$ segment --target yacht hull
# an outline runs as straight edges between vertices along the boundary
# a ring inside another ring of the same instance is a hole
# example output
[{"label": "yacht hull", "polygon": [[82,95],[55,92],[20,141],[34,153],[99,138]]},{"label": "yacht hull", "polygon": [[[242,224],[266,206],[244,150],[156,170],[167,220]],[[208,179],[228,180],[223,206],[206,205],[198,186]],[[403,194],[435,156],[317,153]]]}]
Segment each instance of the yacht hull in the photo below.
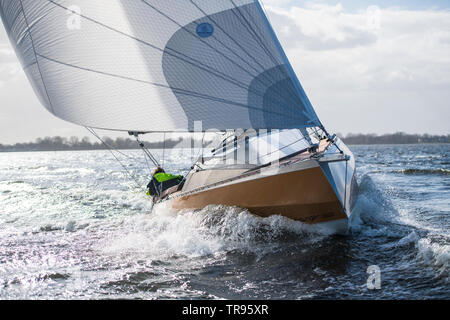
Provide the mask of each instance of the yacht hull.
[{"label": "yacht hull", "polygon": [[251,213],[263,217],[274,215],[279,215],[308,224],[314,224],[349,220],[357,190],[356,181],[354,177],[355,171],[353,156],[348,156],[349,151],[347,148],[346,156],[338,158],[325,156],[319,159],[311,159],[290,163],[280,164],[279,166],[266,168],[253,173],[244,173],[230,179],[221,181],[183,192],[176,193],[169,197],[168,201],[172,208],[179,210],[184,209],[201,209],[208,205],[222,205],[242,207],[248,209]]}]

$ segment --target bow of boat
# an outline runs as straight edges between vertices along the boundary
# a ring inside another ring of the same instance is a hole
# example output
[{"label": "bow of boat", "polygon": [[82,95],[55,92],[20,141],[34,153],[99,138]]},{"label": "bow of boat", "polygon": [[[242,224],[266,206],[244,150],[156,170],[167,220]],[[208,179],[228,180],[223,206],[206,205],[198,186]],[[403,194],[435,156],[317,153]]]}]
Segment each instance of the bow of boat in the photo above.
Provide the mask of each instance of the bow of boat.
[{"label": "bow of boat", "polygon": [[236,206],[248,209],[251,213],[263,217],[274,215],[279,215],[308,224],[326,224],[341,230],[346,227],[351,214],[357,191],[357,185],[355,177],[355,162],[351,151],[339,139],[333,144],[324,145],[320,156],[314,157],[308,152],[303,153],[269,166],[251,169],[241,166],[194,171],[189,174],[182,190],[169,196],[167,200],[173,209],[201,209],[209,205],[219,205]]}]

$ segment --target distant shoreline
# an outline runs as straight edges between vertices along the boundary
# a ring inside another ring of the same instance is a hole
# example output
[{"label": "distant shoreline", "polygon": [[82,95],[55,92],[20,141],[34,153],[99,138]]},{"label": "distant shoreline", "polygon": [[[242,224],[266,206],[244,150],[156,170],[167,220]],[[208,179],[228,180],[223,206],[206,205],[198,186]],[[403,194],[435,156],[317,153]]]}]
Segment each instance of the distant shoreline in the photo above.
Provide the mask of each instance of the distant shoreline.
[{"label": "distant shoreline", "polygon": [[408,134],[399,132],[399,133],[381,135],[371,134],[349,134],[346,136],[338,135],[346,144],[351,145],[394,145],[417,144],[445,143],[450,143],[450,135],[433,135],[425,134],[421,135],[415,134]]},{"label": "distant shoreline", "polygon": [[[65,151],[84,151],[107,150],[113,149],[118,150],[140,150],[140,148],[135,140],[127,138],[118,138],[114,140],[110,138],[104,137],[102,138],[103,142],[99,142],[91,143],[87,137],[80,140],[76,137],[73,137],[69,139],[60,137],[54,137],[38,138],[35,142],[25,143],[19,143],[12,145],[4,145],[0,144],[0,152],[42,152]],[[173,149],[190,148],[191,144],[195,146],[201,145],[202,141],[196,140],[184,140],[180,138],[177,140],[169,139],[164,142],[149,142],[143,141],[146,149]],[[204,145],[211,142],[205,140]]]},{"label": "distant shoreline", "polygon": [[[95,149],[5,149],[7,150],[0,149],[0,153],[5,153],[26,152],[59,152],[82,151],[100,151],[104,150],[105,151],[110,150],[105,148],[99,148]],[[426,143],[420,142],[422,143],[372,143],[368,144],[362,143],[345,143],[349,146],[379,146],[384,145],[388,146],[390,145],[394,146],[417,145],[424,145],[445,144],[449,144],[450,142],[424,142]],[[141,150],[138,148],[116,148],[115,150],[123,151],[130,150]],[[174,147],[165,149],[174,149],[172,150],[180,149],[184,149],[182,148],[188,149],[188,147]],[[163,149],[162,147],[158,147],[154,148],[147,148],[151,150],[154,149]]]},{"label": "distant shoreline", "polygon": [[[44,138],[38,138],[35,142],[25,143],[19,143],[12,145],[4,145],[0,144],[0,152],[41,152],[64,151],[108,150],[108,147],[101,142],[91,143],[88,137],[81,139],[74,137],[68,138],[58,137],[48,137]],[[450,143],[450,135],[416,135],[400,133],[382,135],[368,134],[350,134],[346,136],[338,135],[347,145],[384,145],[445,144]],[[201,145],[201,141],[193,141],[180,138],[177,140],[170,139],[165,142],[144,142],[147,149],[175,149],[188,148],[192,145],[196,146]],[[114,140],[106,137],[103,139],[106,144],[117,150],[133,150],[140,149],[135,140],[127,138],[118,138]],[[205,141],[206,144],[212,141]]]}]

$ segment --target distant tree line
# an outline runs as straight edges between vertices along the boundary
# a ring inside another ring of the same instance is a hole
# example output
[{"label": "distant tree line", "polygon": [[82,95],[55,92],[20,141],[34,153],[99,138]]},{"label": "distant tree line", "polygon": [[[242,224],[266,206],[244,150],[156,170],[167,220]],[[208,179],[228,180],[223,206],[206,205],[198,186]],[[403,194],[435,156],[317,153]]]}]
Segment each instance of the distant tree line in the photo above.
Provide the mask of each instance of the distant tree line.
[{"label": "distant tree line", "polygon": [[[17,143],[13,145],[4,145],[0,144],[0,152],[40,151],[53,151],[76,150],[105,150],[110,148],[126,150],[127,149],[136,149],[140,148],[137,143],[136,140],[128,138],[118,138],[114,139],[107,137],[102,138],[103,142],[96,142],[92,143],[88,137],[81,138],[75,137],[68,138],[56,136],[54,137],[37,138],[35,142],[25,143]],[[144,142],[145,147],[151,149],[158,149],[165,148],[169,149],[174,148],[189,148],[191,145],[191,140],[179,138],[175,140],[169,139],[164,142],[163,141],[153,142]]]},{"label": "distant tree line", "polygon": [[[106,137],[102,138],[103,142],[96,142],[92,143],[88,137],[81,138],[75,137],[68,138],[56,136],[56,137],[37,138],[35,142],[25,143],[19,143],[12,145],[4,145],[0,144],[0,152],[41,151],[87,150],[105,150],[109,148],[120,149],[138,149],[139,147],[134,139],[126,138],[118,138],[114,139]],[[382,135],[370,134],[349,134],[346,136],[339,135],[342,140],[347,144],[406,144],[429,143],[450,143],[450,135],[433,135],[425,134],[421,135],[415,134],[408,134],[400,132],[399,133]],[[151,142],[144,142],[145,146],[150,149],[158,149],[165,148],[169,149],[176,148],[188,148],[201,145],[201,141],[195,141],[191,139],[185,139],[181,138],[175,139],[169,139],[165,141]],[[205,140],[204,146],[212,142],[209,140]]]},{"label": "distant tree line", "polygon": [[359,145],[382,144],[408,144],[431,143],[450,143],[450,135],[433,135],[425,134],[421,135],[417,134],[409,134],[401,132],[397,132],[399,133],[379,135],[375,134],[355,134],[351,133],[346,136],[338,135],[346,144],[353,145]]}]

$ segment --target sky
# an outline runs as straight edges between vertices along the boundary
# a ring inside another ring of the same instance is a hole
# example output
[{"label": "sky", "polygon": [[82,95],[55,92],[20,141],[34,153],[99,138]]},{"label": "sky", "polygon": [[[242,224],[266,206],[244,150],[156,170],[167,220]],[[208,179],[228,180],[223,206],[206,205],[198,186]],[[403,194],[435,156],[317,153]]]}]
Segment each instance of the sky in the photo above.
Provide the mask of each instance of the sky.
[{"label": "sky", "polygon": [[[391,133],[400,131],[412,133],[450,134],[450,0],[376,0],[342,1],[262,0],[269,18],[294,68],[319,117],[329,131],[343,133]],[[0,25],[0,143],[6,144],[32,141],[39,137],[52,136],[88,136],[86,129],[58,119],[41,106],[23,72],[8,40],[2,25]]]}]

